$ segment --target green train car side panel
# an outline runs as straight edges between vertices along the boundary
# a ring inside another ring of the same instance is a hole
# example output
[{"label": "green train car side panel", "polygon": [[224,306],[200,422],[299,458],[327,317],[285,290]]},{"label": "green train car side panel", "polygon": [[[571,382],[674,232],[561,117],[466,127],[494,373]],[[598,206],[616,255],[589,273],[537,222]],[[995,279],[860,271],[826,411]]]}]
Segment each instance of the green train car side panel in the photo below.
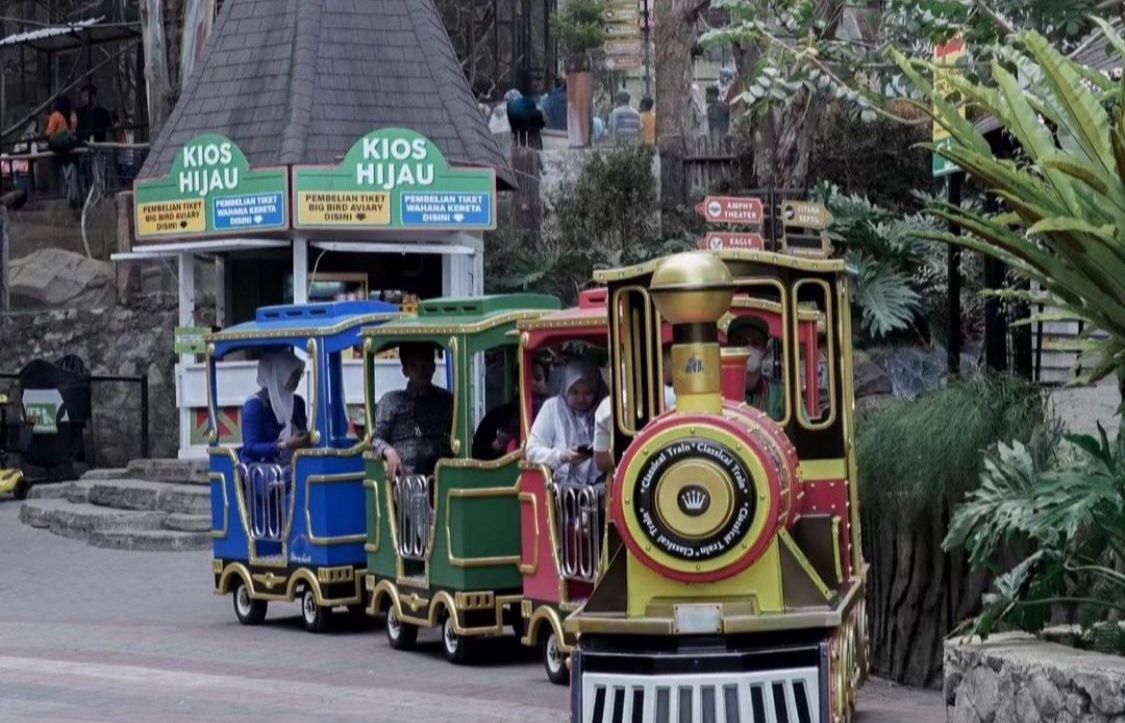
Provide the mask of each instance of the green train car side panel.
[{"label": "green train car side panel", "polygon": [[440,466],[437,477],[436,533],[430,563],[430,586],[462,590],[499,590],[521,587],[522,577],[518,568],[521,551],[520,506],[518,495],[518,462],[513,461],[497,469],[467,468]]},{"label": "green train car side panel", "polygon": [[369,573],[394,579],[397,573],[395,544],[391,524],[392,511],[388,501],[382,460],[368,459],[366,465],[365,503],[366,507],[367,560]]}]

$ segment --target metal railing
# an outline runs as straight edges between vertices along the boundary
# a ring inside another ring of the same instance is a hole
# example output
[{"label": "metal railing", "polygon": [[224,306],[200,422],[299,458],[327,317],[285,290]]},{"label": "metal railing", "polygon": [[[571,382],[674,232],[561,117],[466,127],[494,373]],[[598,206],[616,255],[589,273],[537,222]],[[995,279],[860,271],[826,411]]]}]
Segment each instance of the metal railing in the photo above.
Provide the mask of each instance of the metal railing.
[{"label": "metal railing", "polygon": [[240,464],[238,470],[248,508],[251,539],[257,541],[282,542],[286,525],[288,508],[287,503],[288,474],[286,468],[276,464]]},{"label": "metal railing", "polygon": [[418,475],[404,475],[394,482],[393,492],[398,550],[402,559],[421,561],[425,559],[431,530],[434,520],[434,513],[431,500],[432,476]]},{"label": "metal railing", "polygon": [[591,582],[596,581],[600,563],[605,514],[605,487],[601,485],[592,486],[581,484],[551,482],[548,488],[554,503],[560,574],[567,579]]}]

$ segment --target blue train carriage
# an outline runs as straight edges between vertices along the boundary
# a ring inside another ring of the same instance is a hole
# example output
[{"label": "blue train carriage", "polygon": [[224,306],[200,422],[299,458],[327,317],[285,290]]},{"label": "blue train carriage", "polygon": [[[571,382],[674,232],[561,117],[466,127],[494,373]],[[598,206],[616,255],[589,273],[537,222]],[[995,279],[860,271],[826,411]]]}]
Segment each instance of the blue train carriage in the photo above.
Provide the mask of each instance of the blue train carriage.
[{"label": "blue train carriage", "polygon": [[[509,625],[522,635],[521,497],[519,487],[521,449],[517,448],[490,461],[473,459],[473,437],[486,412],[508,404],[515,414],[519,364],[518,323],[560,308],[555,297],[522,294],[465,299],[439,299],[422,302],[418,317],[399,320],[365,332],[364,359],[406,344],[429,343],[444,357],[448,373],[445,384],[453,399],[449,454],[416,473],[387,479],[383,459],[367,451],[366,510],[368,526],[366,587],[369,615],[386,615],[386,632],[391,646],[399,650],[413,648],[419,629],[441,626],[444,655],[453,663],[467,662],[475,638],[501,635]],[[367,389],[369,415],[387,389],[378,389],[369,373]]]},{"label": "blue train carriage", "polygon": [[[232,594],[235,613],[240,623],[252,625],[263,622],[268,603],[300,601],[304,626],[313,633],[324,629],[333,607],[347,607],[353,614],[363,614],[363,581],[366,565],[362,451],[370,445],[370,427],[361,432],[352,432],[345,403],[343,358],[362,345],[361,329],[398,318],[399,307],[379,302],[342,302],[261,308],[254,320],[209,336],[206,355],[210,433],[209,459],[212,500],[213,570],[216,595]],[[306,384],[297,391],[305,397],[310,441],[309,447],[293,451],[289,465],[241,464],[237,447],[221,446],[218,439],[217,362],[239,356],[255,358],[263,352],[288,348],[305,357]]]}]

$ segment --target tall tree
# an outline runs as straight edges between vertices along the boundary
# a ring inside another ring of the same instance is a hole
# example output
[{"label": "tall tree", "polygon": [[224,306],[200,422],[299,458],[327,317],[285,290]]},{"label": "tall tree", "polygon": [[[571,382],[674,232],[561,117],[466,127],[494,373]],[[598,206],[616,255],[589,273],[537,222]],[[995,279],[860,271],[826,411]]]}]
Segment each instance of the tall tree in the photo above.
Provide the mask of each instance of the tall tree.
[{"label": "tall tree", "polygon": [[694,79],[693,50],[697,41],[697,25],[700,15],[711,5],[710,0],[653,0],[655,62],[655,90],[657,138],[661,156],[661,199],[667,205],[684,205],[687,201],[687,190],[682,161],[685,154],[685,139],[691,135],[693,124],[692,87]]},{"label": "tall tree", "polygon": [[171,84],[167,55],[164,19],[164,9],[162,0],[142,0],[140,6],[140,14],[145,55],[145,77],[148,94],[147,101],[150,137],[155,138],[170,114],[174,101],[175,92]]}]

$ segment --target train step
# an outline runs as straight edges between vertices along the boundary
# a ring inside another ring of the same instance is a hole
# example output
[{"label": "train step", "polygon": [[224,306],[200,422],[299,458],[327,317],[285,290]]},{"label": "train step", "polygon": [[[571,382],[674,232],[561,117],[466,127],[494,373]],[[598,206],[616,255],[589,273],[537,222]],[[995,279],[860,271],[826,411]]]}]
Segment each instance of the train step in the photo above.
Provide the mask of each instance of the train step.
[{"label": "train step", "polygon": [[213,541],[209,532],[199,532],[168,530],[101,530],[91,535],[88,542],[91,546],[119,550],[142,551],[171,552],[208,549]]}]

